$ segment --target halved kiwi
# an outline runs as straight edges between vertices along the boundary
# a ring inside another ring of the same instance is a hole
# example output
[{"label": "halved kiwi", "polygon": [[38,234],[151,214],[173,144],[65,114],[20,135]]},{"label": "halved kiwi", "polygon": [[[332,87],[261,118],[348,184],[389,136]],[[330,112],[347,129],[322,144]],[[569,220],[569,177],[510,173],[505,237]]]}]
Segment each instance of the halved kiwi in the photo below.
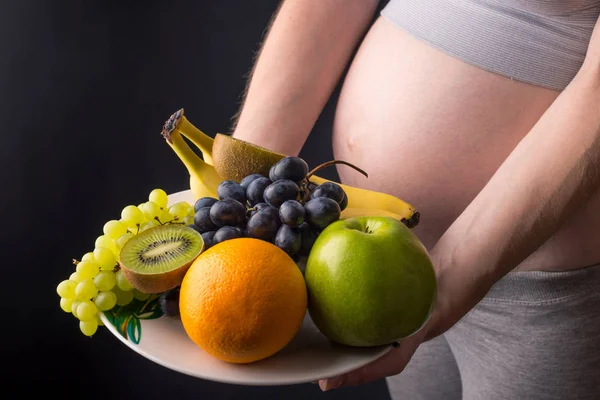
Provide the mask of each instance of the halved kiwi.
[{"label": "halved kiwi", "polygon": [[229,135],[219,133],[215,135],[212,151],[213,162],[215,169],[223,180],[233,180],[239,182],[245,177],[254,173],[259,173],[265,176],[269,176],[269,170],[273,164],[285,157],[285,155],[277,153],[252,143],[235,138]]},{"label": "halved kiwi", "polygon": [[200,254],[204,249],[205,245],[201,235],[193,229],[183,225],[169,224],[154,227],[140,233],[127,241],[120,252],[119,263],[124,275],[133,287],[144,293],[161,293],[179,286],[191,264]]}]

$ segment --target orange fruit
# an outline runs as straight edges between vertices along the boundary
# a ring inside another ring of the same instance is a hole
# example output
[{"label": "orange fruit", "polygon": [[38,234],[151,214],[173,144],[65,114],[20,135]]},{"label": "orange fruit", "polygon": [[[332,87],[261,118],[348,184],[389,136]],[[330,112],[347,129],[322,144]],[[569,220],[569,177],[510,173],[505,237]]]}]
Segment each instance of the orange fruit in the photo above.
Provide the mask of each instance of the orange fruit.
[{"label": "orange fruit", "polygon": [[196,345],[209,354],[221,360],[233,363],[249,363],[269,357],[284,348],[293,338],[299,330],[307,309],[307,291],[303,275],[297,265],[284,251],[272,244],[259,239],[247,238],[228,239],[214,246],[199,255],[190,267],[181,284],[179,304],[181,320],[187,334]]}]

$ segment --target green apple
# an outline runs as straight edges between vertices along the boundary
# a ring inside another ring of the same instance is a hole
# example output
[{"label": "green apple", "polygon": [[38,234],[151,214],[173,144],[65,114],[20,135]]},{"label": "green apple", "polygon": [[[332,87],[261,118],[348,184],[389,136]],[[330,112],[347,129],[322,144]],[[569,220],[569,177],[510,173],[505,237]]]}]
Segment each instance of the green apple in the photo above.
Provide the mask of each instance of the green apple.
[{"label": "green apple", "polygon": [[305,276],[309,297],[308,310],[312,319],[319,330],[330,339],[341,344],[352,346],[375,346],[389,344],[414,334],[426,323],[431,313],[437,289],[435,272],[427,250],[413,232],[400,221],[391,217],[375,216],[362,216],[336,221],[325,228],[317,238],[307,260]]}]

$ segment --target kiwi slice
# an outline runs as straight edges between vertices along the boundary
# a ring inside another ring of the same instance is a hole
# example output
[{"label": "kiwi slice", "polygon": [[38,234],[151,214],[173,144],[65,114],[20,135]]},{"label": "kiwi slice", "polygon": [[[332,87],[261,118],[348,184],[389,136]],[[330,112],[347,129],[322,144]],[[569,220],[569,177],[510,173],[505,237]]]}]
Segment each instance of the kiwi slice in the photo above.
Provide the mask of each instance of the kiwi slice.
[{"label": "kiwi slice", "polygon": [[212,150],[212,156],[215,169],[223,180],[233,180],[239,183],[245,177],[254,173],[259,173],[265,176],[269,176],[269,170],[273,164],[285,157],[285,156],[262,147],[233,137],[229,135],[219,133],[215,135]]},{"label": "kiwi slice", "polygon": [[186,226],[173,224],[168,224],[154,227],[140,233],[127,241],[120,252],[119,263],[124,275],[133,287],[144,293],[161,293],[179,286],[191,264],[201,253],[204,249],[204,242],[200,233]]}]

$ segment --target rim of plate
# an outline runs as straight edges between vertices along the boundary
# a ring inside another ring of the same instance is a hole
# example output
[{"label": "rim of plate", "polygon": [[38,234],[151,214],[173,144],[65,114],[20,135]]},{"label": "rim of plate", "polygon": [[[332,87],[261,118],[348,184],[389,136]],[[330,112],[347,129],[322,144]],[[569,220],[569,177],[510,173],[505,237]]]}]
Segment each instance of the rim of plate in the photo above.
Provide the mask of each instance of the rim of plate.
[{"label": "rim of plate", "polygon": [[[220,376],[204,374],[166,362],[142,349],[139,344],[135,345],[123,337],[110,322],[102,312],[101,318],[106,328],[123,343],[135,352],[152,361],[164,367],[189,376],[215,382],[230,384],[252,386],[282,386],[308,383],[317,381],[328,377],[308,373],[296,379],[276,380],[247,380],[231,378]],[[380,358],[393,349],[392,345],[382,346],[380,350],[355,362],[348,364],[345,368],[341,368],[335,371],[335,375],[341,375],[366,365]],[[149,330],[149,327],[144,328]]]}]

